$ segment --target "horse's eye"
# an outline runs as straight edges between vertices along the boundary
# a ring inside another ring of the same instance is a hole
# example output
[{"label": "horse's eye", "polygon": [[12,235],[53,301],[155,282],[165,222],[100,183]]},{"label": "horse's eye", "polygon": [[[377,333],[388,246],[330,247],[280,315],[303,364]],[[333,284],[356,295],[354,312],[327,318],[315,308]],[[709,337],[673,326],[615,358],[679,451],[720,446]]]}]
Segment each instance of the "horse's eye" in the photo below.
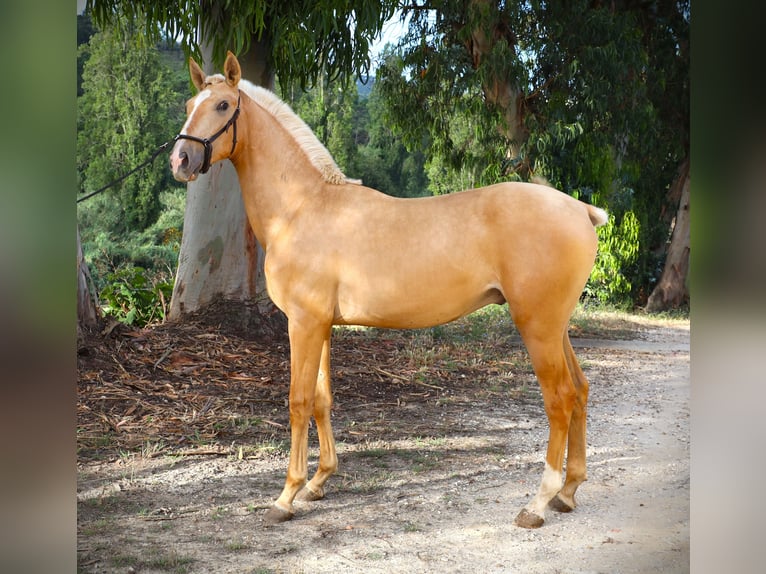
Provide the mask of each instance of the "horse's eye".
[{"label": "horse's eye", "polygon": [[228,102],[224,101],[221,101],[217,106],[217,110],[220,111],[225,111],[227,110],[229,106]]}]

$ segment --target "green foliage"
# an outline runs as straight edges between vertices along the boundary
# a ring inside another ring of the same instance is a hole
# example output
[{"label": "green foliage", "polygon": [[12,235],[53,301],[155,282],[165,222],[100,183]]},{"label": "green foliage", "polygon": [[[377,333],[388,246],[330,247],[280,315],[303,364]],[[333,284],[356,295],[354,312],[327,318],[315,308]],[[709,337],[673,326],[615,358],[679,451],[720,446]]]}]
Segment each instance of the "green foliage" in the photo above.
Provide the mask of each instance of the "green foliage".
[{"label": "green foliage", "polygon": [[153,322],[164,321],[173,287],[172,282],[159,277],[148,278],[145,270],[140,267],[131,266],[119,269],[106,276],[106,285],[101,291],[102,311],[105,317],[112,317],[124,324],[141,327]]},{"label": "green foliage", "polygon": [[390,195],[401,197],[415,197],[427,194],[428,182],[424,166],[426,157],[420,152],[408,153],[401,141],[385,122],[380,95],[376,83],[372,83],[368,97],[360,97],[358,89],[335,84],[325,83],[306,91],[282,90],[285,98],[325,145],[343,171],[350,177],[362,179],[363,183]]},{"label": "green foliage", "polygon": [[443,193],[472,186],[542,175],[558,188],[605,207],[620,220],[630,211],[637,226],[605,233],[610,237],[636,237],[637,254],[627,257],[627,248],[618,241],[603,249],[615,257],[610,263],[615,284],[603,293],[620,300],[629,292],[637,302],[662,272],[656,257],[666,240],[669,221],[666,195],[678,166],[689,154],[689,1],[665,3],[595,3],[585,0],[512,3],[488,0],[441,0],[430,5],[431,11],[403,8],[409,22],[407,35],[385,53],[377,74],[389,124],[410,149],[426,150],[432,193]]},{"label": "green foliage", "polygon": [[[79,48],[83,63],[82,94],[78,99],[78,140],[77,147],[78,173],[83,193],[101,187],[147,159],[163,141],[167,141],[183,120],[183,104],[189,72],[180,73],[184,65],[180,50],[138,49],[135,44],[108,32],[96,32]],[[107,275],[123,267],[139,266],[154,272],[174,268],[178,257],[186,191],[172,180],[166,162],[161,157],[113,188],[78,204],[78,222],[85,256],[97,287],[104,288],[110,283]]]},{"label": "green foliage", "polygon": [[[507,3],[501,7],[489,2],[463,2],[446,0],[437,4],[435,13],[415,10],[411,11],[408,32],[396,48],[385,51],[377,76],[386,106],[386,119],[401,138],[409,150],[422,149],[434,165],[433,175],[439,175],[443,182],[435,183],[433,190],[442,193],[453,183],[453,190],[494,182],[511,171],[509,149],[515,144],[505,137],[506,121],[503,108],[491,102],[487,94],[497,87],[493,77],[515,78],[510,84],[524,84],[525,67],[511,54],[512,49],[502,31],[494,27],[501,23],[506,32],[517,11],[515,4]],[[472,33],[475,29],[490,37],[503,36],[492,47],[490,52],[483,54],[478,65],[473,51],[466,48],[473,44]]]},{"label": "green foliage", "polygon": [[356,149],[354,134],[354,119],[359,103],[355,90],[349,89],[343,89],[341,85],[322,82],[318,87],[302,92],[290,91],[293,109],[312,129],[317,136],[325,145],[343,172],[350,172]]},{"label": "green foliage", "polygon": [[125,233],[118,233],[111,230],[110,225],[113,213],[98,204],[110,202],[107,198],[94,197],[95,206],[89,210],[81,210],[79,220],[81,235],[87,238],[84,242],[84,252],[97,288],[102,288],[106,283],[106,276],[117,268],[133,265],[137,265],[154,272],[175,269],[180,247],[185,199],[185,193],[182,187],[160,193],[160,200],[163,209],[156,221],[145,230],[131,230]]},{"label": "green foliage", "polygon": [[260,42],[268,47],[268,66],[272,67],[286,86],[298,82],[302,88],[313,84],[324,75],[331,81],[339,79],[345,81],[354,74],[365,76],[369,70],[369,41],[377,34],[399,4],[399,0],[331,0],[319,3],[314,0],[271,0],[261,1],[243,0],[178,2],[174,0],[88,0],[87,7],[98,24],[114,28],[124,36],[140,29],[142,43],[152,46],[164,38],[178,38],[187,53],[200,60],[200,41],[209,42],[212,48],[213,62],[218,69],[223,63],[227,50],[240,54],[248,51],[252,42]]},{"label": "green foliage", "polygon": [[[416,197],[428,194],[428,180],[425,170],[426,157],[421,150],[408,150],[402,140],[392,129],[385,116],[384,102],[379,83],[371,80],[372,87],[368,98],[359,100],[365,113],[361,115],[358,130],[361,136],[358,140],[360,144],[356,167],[357,172],[366,184],[390,195],[401,197]],[[364,154],[371,159],[370,165],[363,165],[360,158]]]},{"label": "green foliage", "polygon": [[[166,69],[160,65],[157,49],[140,50],[127,41],[120,41],[111,33],[99,32],[80,50],[89,56],[84,66],[82,82],[83,94],[78,100],[78,141],[77,145],[78,169],[84,191],[92,191],[108,183],[148,159],[158,146],[172,136],[172,126],[178,125],[180,103],[184,100],[173,89]],[[120,213],[114,219],[114,232],[122,232],[136,228],[143,229],[149,226],[159,215],[159,190],[171,184],[167,166],[160,162],[156,162],[119,184],[108,193],[117,200],[112,206]]]},{"label": "green foliage", "polygon": [[[84,253],[99,293],[104,315],[130,325],[140,326],[164,319],[172,290],[171,271],[177,262],[185,200],[185,189],[171,181],[166,163],[159,159],[120,184],[78,205],[78,225],[82,235]],[[182,120],[184,98],[181,94],[189,80],[168,68],[168,63],[180,63],[180,51],[160,54],[157,49],[139,49],[132,42],[119,39],[112,33],[96,32],[79,48],[82,65],[82,93],[78,100],[78,172],[84,193],[111,181],[145,160]]]},{"label": "green foliage", "polygon": [[586,296],[592,297],[604,304],[612,305],[618,308],[625,308],[631,305],[632,286],[629,276],[640,250],[640,225],[633,211],[627,211],[618,224],[614,215],[610,215],[608,222],[597,229],[599,240],[599,252],[593,269],[585,289]]},{"label": "green foliage", "polygon": [[[491,182],[486,172],[504,164],[507,145],[496,128],[499,119],[484,106],[482,111],[476,108],[483,101],[480,86],[469,86],[466,68],[457,69],[440,59],[430,61],[439,54],[434,50],[414,50],[408,57],[390,52],[384,54],[385,64],[378,69],[377,84],[384,102],[384,118],[390,129],[403,143],[408,151],[424,153],[428,158],[432,193],[444,193]],[[421,77],[420,81],[412,81],[413,74]],[[454,50],[442,57],[446,60]]]}]

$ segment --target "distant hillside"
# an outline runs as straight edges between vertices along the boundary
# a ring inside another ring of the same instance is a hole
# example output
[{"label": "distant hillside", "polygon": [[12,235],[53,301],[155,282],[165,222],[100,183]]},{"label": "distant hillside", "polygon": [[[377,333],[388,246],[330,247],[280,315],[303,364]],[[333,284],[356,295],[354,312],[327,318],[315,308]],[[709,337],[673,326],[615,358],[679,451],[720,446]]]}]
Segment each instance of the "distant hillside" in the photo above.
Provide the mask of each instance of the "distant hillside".
[{"label": "distant hillside", "polygon": [[374,82],[374,76],[370,75],[368,78],[366,84],[357,79],[356,84],[359,97],[364,99],[368,98],[371,92]]}]

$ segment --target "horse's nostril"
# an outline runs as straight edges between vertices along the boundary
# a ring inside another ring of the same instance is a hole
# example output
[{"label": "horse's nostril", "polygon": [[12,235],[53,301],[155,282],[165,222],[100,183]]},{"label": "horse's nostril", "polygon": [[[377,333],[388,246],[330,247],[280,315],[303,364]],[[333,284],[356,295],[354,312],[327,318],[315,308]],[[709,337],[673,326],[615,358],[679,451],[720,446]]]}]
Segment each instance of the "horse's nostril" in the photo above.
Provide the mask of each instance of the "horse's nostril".
[{"label": "horse's nostril", "polygon": [[182,150],[174,150],[170,156],[170,166],[172,173],[176,176],[184,172],[189,170],[190,158],[186,152]]}]

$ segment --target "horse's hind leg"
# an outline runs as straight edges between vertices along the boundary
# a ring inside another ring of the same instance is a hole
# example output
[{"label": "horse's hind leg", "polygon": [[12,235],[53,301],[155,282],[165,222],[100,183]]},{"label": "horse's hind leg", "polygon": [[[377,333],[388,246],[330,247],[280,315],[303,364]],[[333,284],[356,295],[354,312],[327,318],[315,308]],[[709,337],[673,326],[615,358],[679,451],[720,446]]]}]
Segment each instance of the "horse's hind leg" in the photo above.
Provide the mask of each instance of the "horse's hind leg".
[{"label": "horse's hind leg", "polygon": [[536,528],[542,526],[546,507],[561,489],[563,464],[567,439],[574,406],[577,400],[577,395],[567,363],[567,359],[562,343],[560,331],[552,336],[547,333],[551,326],[546,325],[540,330],[517,324],[526,346],[542,391],[545,408],[549,423],[549,438],[545,461],[546,462],[540,486],[536,495],[516,517],[515,524],[527,528]]},{"label": "horse's hind leg", "polygon": [[324,497],[324,485],[329,478],[337,469],[337,458],[333,433],[331,426],[330,416],[332,405],[332,398],[330,372],[330,335],[329,333],[323,344],[315,395],[314,406],[314,417],[316,421],[320,447],[319,466],[314,476],[297,495],[297,499],[305,501],[315,501]]},{"label": "horse's hind leg", "polygon": [[560,512],[569,512],[575,508],[575,492],[581,483],[587,480],[586,465],[586,429],[587,407],[589,383],[580,366],[574,353],[568,334],[564,334],[564,350],[569,370],[575,386],[576,396],[569,429],[566,471],[566,482],[560,492],[550,501],[549,506],[553,509]]}]

